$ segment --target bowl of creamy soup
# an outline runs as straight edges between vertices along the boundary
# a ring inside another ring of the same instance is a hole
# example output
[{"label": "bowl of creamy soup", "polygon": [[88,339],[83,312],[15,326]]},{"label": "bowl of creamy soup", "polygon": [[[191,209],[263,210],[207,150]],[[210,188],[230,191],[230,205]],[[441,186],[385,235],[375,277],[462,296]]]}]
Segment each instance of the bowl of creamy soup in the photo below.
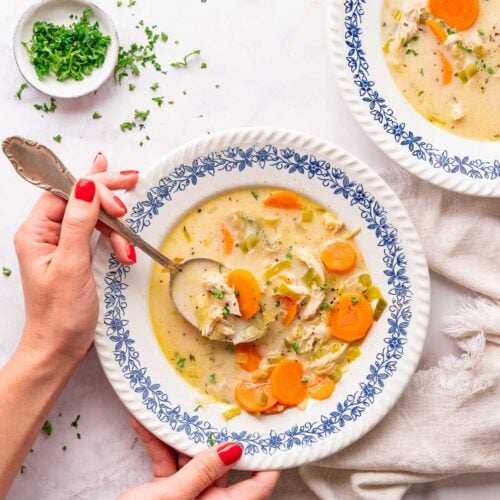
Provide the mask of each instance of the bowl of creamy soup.
[{"label": "bowl of creamy soup", "polygon": [[169,293],[169,273],[143,255],[134,267],[119,265],[105,240],[100,241],[94,259],[101,306],[96,345],[102,365],[117,394],[136,418],[167,443],[190,455],[228,439],[238,441],[245,450],[238,467],[249,470],[293,467],[336,452],[363,435],[381,419],[398,398],[418,362],[426,332],[429,296],[427,268],[417,235],[398,199],[373,171],[337,147],[300,134],[264,129],[244,129],[201,139],[167,155],[143,175],[137,188],[128,194],[128,225],[178,264],[200,256],[220,263],[208,267],[193,281],[185,280],[185,306],[195,308],[199,329],[188,323],[174,306]]},{"label": "bowl of creamy soup", "polygon": [[498,154],[500,137],[500,9],[499,1],[479,0],[385,0],[379,3],[331,1],[331,37],[335,63],[344,95],[354,114],[372,139],[393,159],[415,174],[442,187],[474,195],[500,196],[500,159]]}]

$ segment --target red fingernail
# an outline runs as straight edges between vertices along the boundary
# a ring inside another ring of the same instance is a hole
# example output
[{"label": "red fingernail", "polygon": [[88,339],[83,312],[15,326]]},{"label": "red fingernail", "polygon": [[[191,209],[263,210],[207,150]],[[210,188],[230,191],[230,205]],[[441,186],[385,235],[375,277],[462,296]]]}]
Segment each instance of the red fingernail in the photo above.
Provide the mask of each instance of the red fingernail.
[{"label": "red fingernail", "polygon": [[125,171],[120,171],[120,174],[125,175],[134,175],[139,174],[139,171],[135,170],[123,170]]},{"label": "red fingernail", "polygon": [[117,205],[121,208],[127,212],[127,209],[125,205],[121,199],[119,197],[115,196],[114,195],[114,200]]},{"label": "red fingernail", "polygon": [[243,449],[239,444],[233,443],[225,443],[218,448],[217,452],[219,456],[222,461],[226,466],[231,465],[238,461],[242,455]]},{"label": "red fingernail", "polygon": [[98,152],[93,161],[94,164],[95,162],[100,155],[102,155],[102,152]]},{"label": "red fingernail", "polygon": [[91,180],[85,179],[81,179],[76,183],[75,192],[75,198],[84,201],[88,202],[92,202],[94,198],[96,189],[95,183]]},{"label": "red fingernail", "polygon": [[136,263],[136,261],[137,261],[135,248],[133,244],[129,244],[127,250],[127,257],[131,262]]}]

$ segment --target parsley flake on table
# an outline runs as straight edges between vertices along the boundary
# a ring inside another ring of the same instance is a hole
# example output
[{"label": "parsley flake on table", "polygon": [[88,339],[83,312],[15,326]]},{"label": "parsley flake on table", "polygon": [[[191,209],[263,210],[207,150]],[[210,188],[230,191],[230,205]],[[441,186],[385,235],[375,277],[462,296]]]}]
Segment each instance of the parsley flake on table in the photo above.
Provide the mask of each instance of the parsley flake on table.
[{"label": "parsley flake on table", "polygon": [[129,131],[136,127],[136,124],[133,122],[128,121],[130,122],[122,122],[124,123],[120,124],[120,128],[122,132]]},{"label": "parsley flake on table", "polygon": [[33,26],[32,38],[27,42],[22,42],[28,53],[39,80],[44,80],[50,73],[54,74],[58,81],[73,79],[79,81],[91,74],[94,69],[102,66],[106,57],[107,49],[111,42],[111,38],[100,31],[98,22],[91,24],[88,19],[92,14],[92,9],[84,9],[79,21],[74,23],[69,26],[59,25],[43,21],[36,21]]},{"label": "parsley flake on table", "polygon": [[119,0],[117,2],[117,7],[121,7],[122,6],[122,2],[123,1]]},{"label": "parsley flake on table", "polygon": [[153,96],[152,101],[156,102],[159,107],[161,107],[164,102],[164,97],[154,97]]},{"label": "parsley flake on table", "polygon": [[43,425],[41,430],[48,436],[51,436],[53,430],[51,422],[48,420],[46,420]]},{"label": "parsley flake on table", "polygon": [[200,67],[202,68],[200,69],[205,69],[207,68],[207,64],[204,62],[202,62]]},{"label": "parsley flake on table", "polygon": [[78,428],[78,423],[80,419],[80,415],[77,415],[77,416],[73,422],[70,423],[71,427]]},{"label": "parsley flake on table", "polygon": [[188,59],[193,56],[195,55],[199,55],[201,52],[201,50],[193,50],[193,51],[184,56],[183,60],[181,61],[174,62],[170,64],[172,67],[179,68],[187,68],[188,66]]},{"label": "parsley flake on table", "polygon": [[98,120],[98,119],[102,118],[102,115],[97,112],[94,112],[92,116],[92,117],[94,120]]},{"label": "parsley flake on table", "polygon": [[131,83],[129,83],[128,87],[129,91],[134,91],[136,87],[136,85]]},{"label": "parsley flake on table", "polygon": [[45,104],[47,103],[39,104],[35,104],[33,105],[35,109],[39,111],[43,111],[47,113],[54,113],[57,108],[56,102],[55,98],[51,97],[50,100],[50,105]]},{"label": "parsley flake on table", "polygon": [[21,97],[24,90],[25,89],[27,88],[27,85],[24,81],[20,86],[18,90],[15,95],[20,101],[21,99]]},{"label": "parsley flake on table", "polygon": [[53,135],[53,140],[58,143],[61,143],[62,137],[59,133],[58,135],[54,136]]},{"label": "parsley flake on table", "polygon": [[176,364],[179,369],[183,369],[185,366],[186,358],[180,358],[177,362]]},{"label": "parsley flake on table", "polygon": [[136,120],[141,119],[142,121],[146,121],[150,112],[150,110],[141,111],[136,109],[134,115],[134,117]]},{"label": "parsley flake on table", "polygon": [[155,91],[159,88],[159,84],[160,83],[156,82],[152,85],[151,85],[150,89],[153,91]]},{"label": "parsley flake on table", "polygon": [[129,2],[127,6],[127,7],[131,7],[135,5],[136,4],[136,0],[129,0]]},{"label": "parsley flake on table", "polygon": [[168,40],[168,35],[164,32],[161,33],[161,38],[162,42],[166,43]]},{"label": "parsley flake on table", "polygon": [[11,269],[4,267],[2,267],[2,272],[3,276],[7,277],[11,276],[12,272]]}]

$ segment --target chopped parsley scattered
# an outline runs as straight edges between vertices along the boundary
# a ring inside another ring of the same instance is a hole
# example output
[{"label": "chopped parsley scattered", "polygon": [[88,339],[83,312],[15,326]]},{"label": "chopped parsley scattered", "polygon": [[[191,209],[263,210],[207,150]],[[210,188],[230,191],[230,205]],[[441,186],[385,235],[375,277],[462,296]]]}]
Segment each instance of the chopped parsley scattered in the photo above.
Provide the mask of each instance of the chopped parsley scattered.
[{"label": "chopped parsley scattered", "polygon": [[128,87],[129,91],[134,91],[136,87],[136,85],[131,83],[129,83]]},{"label": "chopped parsley scattered", "polygon": [[351,297],[351,302],[352,304],[356,304],[360,302],[360,300],[356,297]]},{"label": "chopped parsley scattered", "polygon": [[2,272],[3,276],[7,277],[11,276],[12,272],[11,269],[4,267],[2,267]]},{"label": "chopped parsley scattered", "polygon": [[120,126],[121,131],[124,132],[128,130],[129,131],[136,127],[136,124],[133,122],[123,122]]},{"label": "chopped parsley scattered", "polygon": [[308,378],[304,376],[301,380],[301,383],[305,383],[304,384],[308,383]]},{"label": "chopped parsley scattered", "polygon": [[48,436],[50,436],[51,435],[53,430],[51,422],[48,420],[46,420],[43,425],[41,430]]},{"label": "chopped parsley scattered", "polygon": [[213,439],[213,434],[211,431],[208,436],[208,442],[209,446],[214,446],[215,442],[214,437]]},{"label": "chopped parsley scattered", "polygon": [[202,405],[198,405],[195,409],[194,407],[194,412],[198,412],[199,409],[202,408]]},{"label": "chopped parsley scattered", "polygon": [[54,136],[53,135],[53,140],[58,143],[61,143],[62,137],[59,133],[58,135]]},{"label": "chopped parsley scattered", "polygon": [[94,120],[98,120],[98,119],[102,118],[102,115],[97,112],[94,112],[92,116],[92,117]]},{"label": "chopped parsley scattered", "polygon": [[50,100],[50,105],[45,104],[47,103],[39,104],[35,104],[33,105],[36,110],[43,111],[47,113],[54,113],[57,108],[56,102],[55,98],[51,97]]},{"label": "chopped parsley scattered", "polygon": [[24,81],[19,88],[15,95],[20,101],[21,99],[21,97],[24,90],[25,89],[27,88],[27,85]]},{"label": "chopped parsley scattered", "polygon": [[117,2],[117,7],[121,7],[122,6],[122,2],[123,1],[119,0]]},{"label": "chopped parsley scattered", "polygon": [[322,311],[327,310],[331,310],[332,308],[332,307],[329,303],[325,302],[324,302],[320,305],[319,309]]},{"label": "chopped parsley scattered", "polygon": [[413,49],[407,49],[405,53],[407,55],[411,55],[418,56],[418,53]]},{"label": "chopped parsley scattered", "polygon": [[253,196],[255,200],[258,200],[259,196],[259,194],[254,191],[251,191],[251,195]]},{"label": "chopped parsley scattered", "polygon": [[186,358],[180,358],[177,362],[176,364],[179,369],[183,369],[185,366]]},{"label": "chopped parsley scattered", "polygon": [[193,51],[184,56],[183,60],[171,63],[171,66],[177,68],[187,68],[188,66],[188,59],[193,56],[195,55],[199,55],[201,52],[201,50],[193,50]]},{"label": "chopped parsley scattered", "polygon": [[293,254],[289,251],[288,253],[287,251],[286,258],[288,260],[292,260],[293,258]]},{"label": "chopped parsley scattered", "polygon": [[127,7],[131,7],[135,5],[136,4],[136,0],[129,0],[129,2],[127,6]]},{"label": "chopped parsley scattered", "polygon": [[168,35],[164,32],[161,33],[161,38],[162,42],[166,43],[168,40]]},{"label": "chopped parsley scattered", "polygon": [[213,373],[209,375],[209,383],[212,384],[216,384],[216,375],[217,374]]},{"label": "chopped parsley scattered", "polygon": [[214,288],[209,292],[213,295],[218,299],[221,300],[223,299],[225,294],[223,290],[216,288]]},{"label": "chopped parsley scattered", "polygon": [[71,427],[78,428],[78,423],[80,419],[80,415],[77,415],[77,416],[73,422],[71,422]]},{"label": "chopped parsley scattered", "polygon": [[298,353],[300,347],[298,343],[296,342],[295,341],[292,345],[293,350],[297,353]]},{"label": "chopped parsley scattered", "polygon": [[173,105],[174,103],[174,101],[173,100],[169,100],[168,103],[169,105]]},{"label": "chopped parsley scattered", "polygon": [[134,115],[134,117],[136,120],[141,119],[142,121],[146,121],[150,112],[150,110],[141,111],[136,109]]},{"label": "chopped parsley scattered", "polygon": [[207,64],[204,62],[202,62],[200,67],[202,68],[200,69],[205,69],[207,68]]},{"label": "chopped parsley scattered", "polygon": [[153,96],[152,101],[156,102],[159,107],[161,107],[164,102],[164,97],[154,97]]},{"label": "chopped parsley scattered", "polygon": [[155,91],[159,88],[159,84],[160,83],[156,82],[152,85],[151,85],[150,89],[153,91]]},{"label": "chopped parsley scattered", "polygon": [[100,30],[98,22],[91,24],[88,19],[92,14],[92,9],[84,9],[79,21],[74,23],[69,26],[59,25],[43,21],[36,21],[33,26],[32,38],[27,42],[22,43],[28,52],[30,60],[34,67],[39,80],[44,80],[50,73],[54,74],[58,81],[73,79],[79,81],[91,74],[94,69],[102,66],[106,57],[107,50],[112,38],[103,34]]},{"label": "chopped parsley scattered", "polygon": [[225,305],[222,309],[222,315],[225,319],[230,313],[230,311],[228,307],[226,306]]}]

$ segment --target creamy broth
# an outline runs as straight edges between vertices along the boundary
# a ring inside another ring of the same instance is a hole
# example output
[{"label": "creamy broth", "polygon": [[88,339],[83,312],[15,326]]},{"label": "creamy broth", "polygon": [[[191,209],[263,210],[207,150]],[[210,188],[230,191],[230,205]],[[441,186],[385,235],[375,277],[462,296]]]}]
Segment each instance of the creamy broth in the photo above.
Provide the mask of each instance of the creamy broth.
[{"label": "creamy broth", "polygon": [[[194,257],[206,257],[219,261],[229,269],[244,269],[250,271],[256,278],[262,291],[261,311],[267,310],[278,319],[266,327],[266,333],[252,343],[263,359],[257,371],[251,373],[241,368],[233,343],[210,340],[185,321],[175,309],[169,298],[169,275],[156,264],[153,270],[150,287],[150,312],[155,333],[164,355],[182,378],[200,392],[200,403],[219,401],[235,404],[234,389],[238,381],[266,378],[266,370],[270,368],[275,358],[285,358],[302,361],[306,377],[312,382],[318,371],[314,366],[320,364],[321,354],[336,352],[335,361],[328,366],[329,374],[338,381],[347,367],[359,354],[358,342],[348,343],[328,335],[312,348],[309,341],[294,336],[301,326],[315,328],[322,322],[326,323],[328,315],[340,294],[349,292],[358,293],[375,292],[372,298],[382,300],[376,288],[369,283],[360,284],[359,275],[368,276],[364,260],[355,242],[356,231],[344,226],[339,215],[329,212],[309,199],[299,197],[302,208],[295,210],[264,207],[263,202],[276,190],[259,188],[228,193],[206,202],[185,217],[169,234],[162,247],[162,252],[179,263]],[[310,267],[298,258],[308,249],[319,256],[321,250],[329,241],[348,241],[357,256],[354,269],[340,275],[327,274],[321,289],[324,296],[314,317],[306,322],[297,317],[288,327],[282,324],[283,313],[278,288],[282,289],[284,274],[303,276]],[[221,229],[223,225],[233,235],[235,246],[228,255],[225,248]],[[272,276],[264,274],[273,266],[288,261],[290,266]],[[251,321],[260,322],[260,311]],[[247,248],[249,241],[253,241],[253,246]]]},{"label": "creamy broth", "polygon": [[[479,15],[470,28],[459,31],[450,27],[430,13],[426,0],[384,0],[382,15],[382,45],[389,69],[399,89],[411,105],[425,118],[436,125],[460,136],[487,141],[498,141],[500,136],[500,0],[479,0]],[[445,66],[449,63],[449,83],[446,83]],[[431,28],[433,22],[438,24],[436,35]]]}]

